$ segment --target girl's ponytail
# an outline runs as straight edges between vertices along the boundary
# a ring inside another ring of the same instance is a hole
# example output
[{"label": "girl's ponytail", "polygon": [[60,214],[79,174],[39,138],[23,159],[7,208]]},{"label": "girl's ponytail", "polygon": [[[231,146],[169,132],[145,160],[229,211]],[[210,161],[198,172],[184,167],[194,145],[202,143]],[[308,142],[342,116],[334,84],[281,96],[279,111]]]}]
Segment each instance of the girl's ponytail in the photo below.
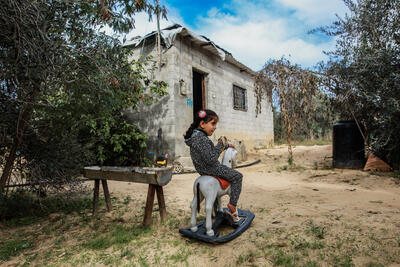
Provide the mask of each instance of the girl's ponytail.
[{"label": "girl's ponytail", "polygon": [[195,120],[190,126],[188,130],[186,132],[184,136],[184,139],[186,139],[190,138],[194,130],[194,129],[198,127],[198,124],[197,126]]},{"label": "girl's ponytail", "polygon": [[200,124],[201,121],[204,121],[206,123],[210,121],[215,118],[218,119],[218,116],[214,111],[206,109],[201,109],[203,110],[198,111],[195,115],[193,123],[190,126],[186,132],[184,136],[184,139],[186,139],[190,138],[193,133],[194,129],[198,128]]}]

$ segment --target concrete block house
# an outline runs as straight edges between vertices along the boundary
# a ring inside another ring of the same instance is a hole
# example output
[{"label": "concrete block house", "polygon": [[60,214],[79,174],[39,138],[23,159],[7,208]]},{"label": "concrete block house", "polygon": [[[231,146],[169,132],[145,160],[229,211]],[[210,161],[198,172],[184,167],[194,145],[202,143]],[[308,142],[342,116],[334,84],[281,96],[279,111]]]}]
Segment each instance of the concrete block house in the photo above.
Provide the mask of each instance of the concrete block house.
[{"label": "concrete block house", "polygon": [[[189,157],[189,149],[184,143],[183,135],[193,120],[194,113],[203,108],[214,110],[218,114],[220,119],[215,134],[210,138],[216,142],[219,136],[225,135],[231,140],[240,140],[248,149],[261,146],[270,146],[273,142],[273,117],[271,104],[267,99],[263,99],[261,113],[256,115],[256,100],[254,88],[254,77],[256,73],[248,67],[238,61],[228,52],[214,43],[206,37],[198,35],[179,25],[177,24],[161,30],[161,68],[155,71],[155,78],[168,82],[168,95],[150,106],[143,106],[136,110],[128,112],[128,118],[137,125],[141,131],[149,136],[149,150],[159,154],[168,152],[170,161]],[[137,37],[125,43],[126,49],[133,49],[135,58],[151,56],[154,61],[158,60],[157,32],[152,32],[143,37]]]}]

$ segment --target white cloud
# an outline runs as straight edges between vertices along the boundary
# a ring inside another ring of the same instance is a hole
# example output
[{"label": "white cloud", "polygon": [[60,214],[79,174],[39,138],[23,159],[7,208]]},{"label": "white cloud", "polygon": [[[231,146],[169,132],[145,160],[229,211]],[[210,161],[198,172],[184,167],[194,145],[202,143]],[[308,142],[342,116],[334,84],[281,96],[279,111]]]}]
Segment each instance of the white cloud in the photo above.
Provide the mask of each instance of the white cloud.
[{"label": "white cloud", "polygon": [[299,18],[300,20],[313,25],[324,25],[330,22],[335,19],[335,14],[343,15],[346,11],[346,6],[342,0],[293,0],[275,0],[287,7],[295,10],[295,16]]},{"label": "white cloud", "polygon": [[[196,31],[208,37],[216,43],[233,54],[235,58],[255,70],[259,70],[269,59],[278,59],[284,56],[288,58],[294,63],[300,64],[304,67],[312,67],[320,61],[327,59],[322,51],[328,51],[332,49],[334,45],[334,40],[322,41],[316,42],[307,37],[307,31],[317,26],[322,26],[326,24],[317,24],[311,27],[310,22],[306,15],[318,14],[313,17],[313,23],[321,23],[325,22],[330,24],[333,20],[335,11],[333,3],[339,2],[342,0],[330,0],[325,2],[332,4],[318,7],[316,0],[285,0],[278,0],[296,10],[296,18],[288,16],[281,17],[271,13],[271,10],[261,4],[253,3],[248,3],[243,0],[233,0],[231,8],[233,14],[216,9],[211,9],[207,14],[207,16],[199,18]],[[329,16],[331,16],[330,20],[325,19]]]},{"label": "white cloud", "polygon": [[255,70],[259,70],[269,59],[278,59],[284,56],[291,59],[294,62],[302,65],[306,67],[311,67],[323,59],[322,50],[330,49],[331,43],[325,43],[317,45],[305,42],[303,39],[287,36],[285,32],[286,26],[282,21],[274,21],[263,23],[248,22],[240,25],[233,25],[220,21],[213,21],[211,24],[215,26],[214,28],[209,28],[204,32],[208,32],[208,37],[222,47],[232,53],[235,58]]},{"label": "white cloud", "polygon": [[[161,20],[161,29],[176,22],[188,28],[197,33],[206,36],[223,48],[232,53],[235,58],[257,72],[270,59],[278,59],[284,56],[288,58],[294,63],[300,64],[304,67],[311,67],[320,61],[326,59],[322,51],[331,51],[334,46],[334,39],[328,39],[324,40],[307,36],[307,31],[317,27],[331,24],[335,18],[335,12],[343,16],[345,8],[341,0],[276,0],[269,2],[254,0],[231,0],[219,8],[215,7],[209,9],[204,17],[198,16],[195,21],[197,26],[191,27],[187,26],[180,15],[178,9],[167,6],[168,12],[168,21]],[[149,23],[147,14],[139,13],[136,17],[136,29],[127,35],[128,38],[146,34],[156,29],[156,19]]]},{"label": "white cloud", "polygon": [[[157,30],[157,23],[156,16],[153,16],[152,20],[149,20],[148,14],[144,12],[141,12],[134,15],[135,23],[134,22],[135,28],[129,32],[126,36],[126,40],[130,39],[137,36],[143,36],[153,31]],[[184,25],[183,19],[180,16],[177,10],[173,8],[169,8],[167,16],[169,20],[163,19],[160,20],[160,29],[164,28],[176,23]],[[107,26],[103,28],[104,32],[109,35],[113,35],[114,33],[110,27]],[[120,34],[119,38],[122,43],[124,36]]]},{"label": "white cloud", "polygon": [[[155,16],[153,16],[153,18],[150,22],[147,13],[142,12],[135,15],[135,29],[134,29],[128,34],[127,35],[127,39],[129,39],[136,36],[143,36],[153,31],[157,30],[157,21]],[[178,13],[172,9],[168,9],[168,20],[162,19],[160,21],[160,27],[161,29],[171,25],[175,23],[182,24],[184,20],[180,17]]]}]

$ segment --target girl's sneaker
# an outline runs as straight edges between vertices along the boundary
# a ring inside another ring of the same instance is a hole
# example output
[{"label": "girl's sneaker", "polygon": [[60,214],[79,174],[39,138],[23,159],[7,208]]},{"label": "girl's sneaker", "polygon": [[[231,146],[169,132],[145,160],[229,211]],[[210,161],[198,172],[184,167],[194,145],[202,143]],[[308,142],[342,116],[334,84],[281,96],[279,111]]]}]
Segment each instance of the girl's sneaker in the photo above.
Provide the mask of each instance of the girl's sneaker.
[{"label": "girl's sneaker", "polygon": [[227,204],[228,210],[225,212],[228,214],[232,217],[233,222],[236,223],[240,221],[240,218],[239,218],[237,210],[235,206],[229,203],[228,206]]}]

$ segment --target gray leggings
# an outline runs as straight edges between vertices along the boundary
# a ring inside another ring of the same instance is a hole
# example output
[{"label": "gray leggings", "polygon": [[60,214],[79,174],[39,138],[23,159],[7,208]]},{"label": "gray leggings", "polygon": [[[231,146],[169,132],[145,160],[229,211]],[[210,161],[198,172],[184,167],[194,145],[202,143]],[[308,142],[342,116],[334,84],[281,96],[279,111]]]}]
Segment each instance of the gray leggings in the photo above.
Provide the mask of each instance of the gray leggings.
[{"label": "gray leggings", "polygon": [[231,192],[230,199],[229,203],[237,207],[237,203],[242,189],[242,181],[243,175],[239,172],[233,169],[223,165],[218,166],[218,167],[215,172],[208,174],[211,175],[216,176],[224,179],[230,182],[231,186]]}]

